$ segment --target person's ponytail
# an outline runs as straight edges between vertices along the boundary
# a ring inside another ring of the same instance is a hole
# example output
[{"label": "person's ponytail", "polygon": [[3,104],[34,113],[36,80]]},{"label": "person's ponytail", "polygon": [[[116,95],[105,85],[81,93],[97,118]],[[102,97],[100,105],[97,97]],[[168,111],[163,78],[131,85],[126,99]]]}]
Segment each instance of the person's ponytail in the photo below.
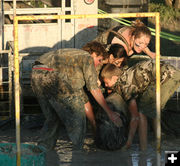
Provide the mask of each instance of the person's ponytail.
[{"label": "person's ponytail", "polygon": [[132,31],[131,35],[135,37],[136,38],[138,38],[142,35],[140,34],[146,35],[151,37],[151,33],[149,29],[141,20],[137,19],[136,20],[132,22],[131,27],[132,25]]}]

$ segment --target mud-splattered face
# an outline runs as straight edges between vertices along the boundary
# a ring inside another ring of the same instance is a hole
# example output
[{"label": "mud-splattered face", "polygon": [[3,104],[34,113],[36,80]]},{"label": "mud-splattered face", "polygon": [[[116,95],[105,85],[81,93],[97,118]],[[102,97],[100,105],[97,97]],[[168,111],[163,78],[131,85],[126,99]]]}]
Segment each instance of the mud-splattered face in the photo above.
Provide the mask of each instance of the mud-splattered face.
[{"label": "mud-splattered face", "polygon": [[113,88],[113,87],[117,81],[118,76],[117,78],[117,76],[112,76],[111,80],[110,78],[105,78],[103,79],[104,83],[107,88]]},{"label": "mud-splattered face", "polygon": [[145,35],[141,35],[141,37],[137,38],[134,39],[134,44],[133,45],[134,49],[137,53],[141,53],[148,45],[150,41],[150,36]]},{"label": "mud-splattered face", "polygon": [[120,58],[115,58],[113,62],[111,63],[118,67],[120,67],[122,63],[125,59],[124,57]]},{"label": "mud-splattered face", "polygon": [[96,68],[97,66],[102,64],[103,58],[103,56],[97,56],[96,53],[94,53],[90,55],[93,57],[94,60],[94,64]]},{"label": "mud-splattered face", "polygon": [[[125,57],[121,57],[121,58],[114,58],[114,56],[112,54],[109,56],[109,59],[107,60],[106,65],[108,63],[114,64],[116,67],[120,67],[122,63],[125,60]],[[105,62],[103,61],[103,62]],[[105,63],[104,64],[105,64]]]}]

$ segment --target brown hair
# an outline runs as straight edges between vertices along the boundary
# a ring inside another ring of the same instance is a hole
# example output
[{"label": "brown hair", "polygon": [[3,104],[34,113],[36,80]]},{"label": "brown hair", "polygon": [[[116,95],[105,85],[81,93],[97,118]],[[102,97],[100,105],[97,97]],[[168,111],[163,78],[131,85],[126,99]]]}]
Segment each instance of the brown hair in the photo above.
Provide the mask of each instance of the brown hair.
[{"label": "brown hair", "polygon": [[120,68],[117,67],[113,64],[109,64],[111,63],[107,64],[102,70],[101,73],[101,77],[102,79],[106,78],[111,79],[113,75],[114,76],[118,76],[119,77],[122,72],[120,69]]},{"label": "brown hair", "polygon": [[128,56],[126,52],[126,51],[122,45],[115,43],[116,44],[111,44],[111,45],[108,52],[110,56],[110,54],[112,54],[114,58],[119,58],[117,59],[121,58],[124,58],[124,60],[121,65],[122,66],[127,65],[127,62]]},{"label": "brown hair", "polygon": [[121,57],[127,58],[128,57],[126,51],[122,45],[115,43],[116,44],[111,44],[111,45],[108,52],[109,54],[113,54],[114,58],[123,58]]},{"label": "brown hair", "polygon": [[131,25],[132,29],[131,35],[135,37],[135,39],[140,37],[142,34],[150,37],[151,39],[151,31],[149,29],[144,23],[137,19],[138,20],[133,21]]},{"label": "brown hair", "polygon": [[90,54],[94,53],[92,52],[96,53],[97,56],[103,56],[104,59],[108,57],[108,53],[106,51],[104,46],[100,43],[96,41],[91,41],[93,42],[90,42],[86,44],[82,47],[83,50],[88,52]]}]

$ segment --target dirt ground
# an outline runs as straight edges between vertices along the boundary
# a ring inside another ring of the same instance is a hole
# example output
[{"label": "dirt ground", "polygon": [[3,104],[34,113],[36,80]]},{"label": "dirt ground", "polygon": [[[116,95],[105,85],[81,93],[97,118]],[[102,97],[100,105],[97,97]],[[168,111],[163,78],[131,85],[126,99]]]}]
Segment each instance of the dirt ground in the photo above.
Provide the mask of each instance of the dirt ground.
[{"label": "dirt ground", "polygon": [[[106,166],[156,166],[156,145],[154,137],[152,132],[149,132],[148,139],[148,147],[147,151],[143,153],[139,151],[138,139],[136,134],[134,142],[131,148],[127,150],[107,151],[96,148],[93,139],[92,135],[90,130],[87,130],[87,132],[83,150],[79,151],[78,150],[74,151],[72,149],[72,145],[66,134],[65,130],[61,129],[60,135],[56,145],[55,149],[46,153],[46,165],[49,166],[60,166],[58,165],[65,166]],[[176,138],[172,136],[162,135],[162,141],[161,166],[163,166],[165,161],[164,156],[164,150],[180,150],[180,138]],[[40,128],[33,128],[29,129],[21,125],[21,143],[36,144],[37,141],[40,135]],[[0,143],[14,142],[16,141],[15,132],[15,128],[14,121],[10,124],[0,128]]]}]

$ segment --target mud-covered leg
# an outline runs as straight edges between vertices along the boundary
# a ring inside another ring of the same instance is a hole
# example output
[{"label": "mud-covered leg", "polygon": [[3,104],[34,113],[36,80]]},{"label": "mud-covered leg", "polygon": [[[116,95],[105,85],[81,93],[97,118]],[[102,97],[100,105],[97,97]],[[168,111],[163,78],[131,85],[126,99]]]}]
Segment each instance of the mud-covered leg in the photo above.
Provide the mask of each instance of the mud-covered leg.
[{"label": "mud-covered leg", "polygon": [[[138,108],[140,113],[146,117],[146,119],[148,118],[153,119],[149,121],[152,123],[151,125],[153,129],[154,135],[156,135],[156,130],[157,130],[155,121],[156,117],[156,92],[155,94],[156,87],[154,82],[152,82],[148,87],[144,93],[142,95],[138,101]],[[139,133],[140,134],[140,130]],[[138,136],[140,137],[140,135]]]},{"label": "mud-covered leg", "polygon": [[139,135],[140,145],[140,149],[143,151],[147,149],[147,120],[146,116],[141,113],[139,113],[139,118],[140,116],[139,123]]},{"label": "mud-covered leg", "polygon": [[[41,137],[39,141],[39,144],[41,144],[45,146],[48,150],[52,149],[55,147],[58,134],[59,125],[60,125],[59,119],[55,111],[51,105],[51,104],[49,101],[51,94],[52,90],[51,89],[51,85],[52,81],[51,77],[52,73],[48,71],[40,70],[33,70],[32,72],[32,76],[31,81],[32,89],[34,93],[37,98],[40,105],[42,111],[46,119],[43,127],[41,131]],[[46,88],[47,86],[47,90]]]},{"label": "mud-covered leg", "polygon": [[93,109],[90,103],[91,102],[87,102],[85,105],[85,110],[86,116],[90,122],[92,127],[93,127],[93,131],[95,134],[96,130],[96,123],[94,114]]},{"label": "mud-covered leg", "polygon": [[60,120],[54,109],[53,109],[51,105],[48,101],[42,98],[38,98],[39,103],[46,120],[45,121],[42,129],[41,130],[41,137],[39,141],[38,142],[39,144],[44,146],[49,150],[53,149],[55,147],[58,136],[60,125]]},{"label": "mud-covered leg", "polygon": [[138,126],[139,124],[139,118],[133,117],[132,116],[129,126],[129,130],[128,139],[126,144],[126,148],[130,148],[131,145],[135,134]]},{"label": "mud-covered leg", "polygon": [[131,115],[131,119],[129,127],[129,131],[128,138],[126,145],[126,146],[128,149],[131,145],[135,134],[138,126],[139,124],[139,115],[137,106],[136,101],[137,100],[133,99],[129,102],[129,108],[128,106]]},{"label": "mud-covered leg", "polygon": [[56,112],[63,123],[64,124],[67,131],[68,135],[72,142],[73,143],[73,147],[77,149],[81,149],[83,146],[84,139],[86,130],[86,120],[84,104],[81,99],[77,96],[73,96],[72,94],[72,96],[65,99],[63,99],[59,98],[58,100],[52,99],[50,100],[51,104],[56,111]]}]

